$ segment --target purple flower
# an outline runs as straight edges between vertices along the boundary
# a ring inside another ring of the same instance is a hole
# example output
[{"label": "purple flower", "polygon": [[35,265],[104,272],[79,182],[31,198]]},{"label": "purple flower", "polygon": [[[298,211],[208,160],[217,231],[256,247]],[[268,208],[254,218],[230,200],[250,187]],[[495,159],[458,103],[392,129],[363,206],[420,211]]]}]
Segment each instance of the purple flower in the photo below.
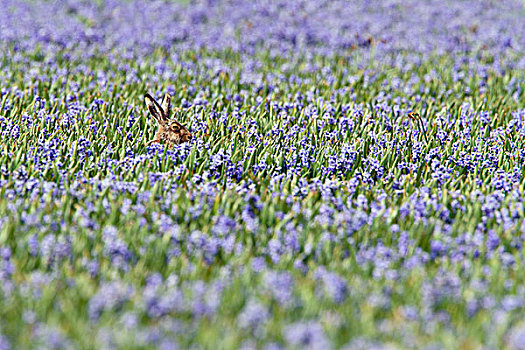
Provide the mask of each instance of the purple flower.
[{"label": "purple flower", "polygon": [[0,335],[0,350],[9,350],[11,349],[11,345],[8,339],[8,338],[1,334]]},{"label": "purple flower", "polygon": [[274,299],[280,304],[284,306],[292,304],[294,282],[293,278],[289,272],[285,271],[281,272],[271,271],[267,271],[265,274],[263,279],[266,292],[273,296]]},{"label": "purple flower", "polygon": [[104,228],[102,239],[104,246],[104,253],[111,261],[112,265],[120,269],[127,270],[128,268],[128,264],[131,260],[133,256],[129,250],[126,243],[121,240],[117,235],[117,229],[111,226],[109,226]]},{"label": "purple flower", "polygon": [[258,302],[253,300],[249,300],[242,311],[237,318],[239,326],[243,328],[248,329],[253,332],[257,332],[262,325],[270,318],[270,314],[267,308]]},{"label": "purple flower", "polygon": [[326,337],[323,327],[318,322],[312,321],[300,322],[287,326],[284,331],[284,337],[287,343],[291,347],[301,349],[327,349],[331,348],[331,345]]},{"label": "purple flower", "polygon": [[113,282],[108,282],[101,285],[95,295],[90,300],[88,304],[88,312],[91,320],[98,320],[101,314],[105,311],[118,311],[131,296],[133,291],[132,287],[126,285],[118,281]]},{"label": "purple flower", "polygon": [[512,350],[525,350],[525,326],[522,322],[512,328],[508,333],[507,336],[507,343]]},{"label": "purple flower", "polygon": [[59,328],[58,328],[43,324],[39,324],[34,328],[33,335],[33,340],[34,344],[37,344],[46,349],[58,349],[71,348],[72,344],[65,336]]},{"label": "purple flower", "polygon": [[266,259],[262,257],[254,257],[251,262],[251,266],[253,270],[254,271],[258,273],[262,272],[265,268],[266,269],[267,264],[266,263]]},{"label": "purple flower", "polygon": [[317,280],[321,281],[322,285],[320,289],[318,289],[318,293],[322,295],[325,294],[335,303],[340,303],[344,301],[347,295],[347,282],[336,274],[332,272],[327,271],[324,267],[319,267],[315,274]]}]

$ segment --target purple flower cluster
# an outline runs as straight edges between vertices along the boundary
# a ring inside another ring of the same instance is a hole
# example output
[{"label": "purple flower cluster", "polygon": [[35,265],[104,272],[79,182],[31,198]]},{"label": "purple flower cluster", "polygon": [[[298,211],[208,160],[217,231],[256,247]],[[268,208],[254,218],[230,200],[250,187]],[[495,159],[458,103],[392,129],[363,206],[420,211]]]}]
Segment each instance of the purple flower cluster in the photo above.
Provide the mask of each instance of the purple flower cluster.
[{"label": "purple flower cluster", "polygon": [[[0,0],[0,84],[0,319],[0,348],[32,346],[47,348],[207,347],[214,342],[228,348],[381,348],[420,348],[435,340],[437,348],[455,346],[523,348],[525,296],[521,275],[525,234],[523,179],[525,123],[523,80],[525,38],[521,0],[457,2],[381,1],[197,1],[188,6],[177,1],[30,1]],[[145,145],[154,129],[140,98],[146,89],[159,99],[170,92],[175,116],[196,136],[189,142],[169,148],[162,144]],[[461,345],[451,340],[463,334]]]}]

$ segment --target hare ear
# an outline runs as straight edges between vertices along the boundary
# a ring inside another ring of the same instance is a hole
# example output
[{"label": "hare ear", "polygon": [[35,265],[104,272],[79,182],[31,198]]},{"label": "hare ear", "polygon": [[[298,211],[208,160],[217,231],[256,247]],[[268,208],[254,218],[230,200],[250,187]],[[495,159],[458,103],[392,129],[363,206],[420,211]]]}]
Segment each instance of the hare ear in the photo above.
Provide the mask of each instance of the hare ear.
[{"label": "hare ear", "polygon": [[171,96],[170,95],[166,93],[163,98],[161,105],[162,108],[167,118],[168,116],[169,118],[171,103],[170,105],[171,100]]},{"label": "hare ear", "polygon": [[152,116],[160,123],[162,121],[166,119],[164,115],[164,112],[161,107],[155,100],[152,96],[147,93],[146,93],[144,97],[145,103]]}]

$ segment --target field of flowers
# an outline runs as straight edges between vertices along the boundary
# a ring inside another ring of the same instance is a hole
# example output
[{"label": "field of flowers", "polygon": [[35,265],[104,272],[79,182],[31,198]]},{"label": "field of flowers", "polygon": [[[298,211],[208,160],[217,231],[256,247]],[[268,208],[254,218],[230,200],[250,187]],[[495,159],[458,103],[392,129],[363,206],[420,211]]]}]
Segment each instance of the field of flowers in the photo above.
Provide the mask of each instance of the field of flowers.
[{"label": "field of flowers", "polygon": [[[525,6],[523,1],[388,0],[330,1],[217,1],[75,0],[41,1],[0,0],[0,349],[109,349],[182,348],[239,349],[525,349]],[[170,92],[176,118],[193,133],[192,141],[169,148],[161,144],[145,145],[155,134],[156,124],[145,108],[143,96],[148,92],[159,99]]]}]

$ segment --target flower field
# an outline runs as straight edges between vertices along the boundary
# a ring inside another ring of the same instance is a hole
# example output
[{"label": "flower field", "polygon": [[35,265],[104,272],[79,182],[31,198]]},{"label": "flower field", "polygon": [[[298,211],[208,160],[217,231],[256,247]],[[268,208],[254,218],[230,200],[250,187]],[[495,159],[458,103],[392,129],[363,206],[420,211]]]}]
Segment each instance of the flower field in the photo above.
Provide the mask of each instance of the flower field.
[{"label": "flower field", "polygon": [[[32,1],[0,0],[0,349],[517,349],[525,349],[525,6],[522,0],[437,1],[360,0],[352,1],[208,1],[84,0]],[[192,133],[191,141],[169,147],[159,142],[146,146],[158,129],[143,100],[147,92],[160,101],[165,92],[171,94],[172,116]]]}]

